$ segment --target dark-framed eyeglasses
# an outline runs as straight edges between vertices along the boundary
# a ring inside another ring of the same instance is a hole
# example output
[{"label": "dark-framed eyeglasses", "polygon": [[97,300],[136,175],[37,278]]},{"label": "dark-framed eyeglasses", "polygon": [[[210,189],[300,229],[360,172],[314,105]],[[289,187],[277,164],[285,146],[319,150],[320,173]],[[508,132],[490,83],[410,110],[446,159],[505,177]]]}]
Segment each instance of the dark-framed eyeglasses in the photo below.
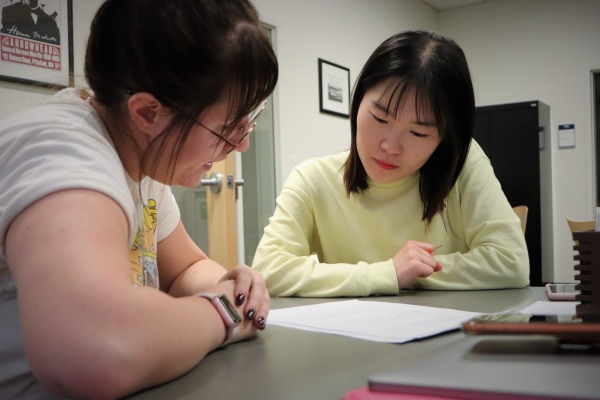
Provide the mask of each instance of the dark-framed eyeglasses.
[{"label": "dark-framed eyeglasses", "polygon": [[231,148],[227,150],[227,154],[231,153],[235,149],[240,145],[253,130],[256,126],[256,122],[261,113],[266,107],[267,100],[265,100],[255,109],[248,115],[248,121],[245,126],[239,128],[239,139],[234,142],[223,136],[222,134],[218,133],[207,127],[200,122],[198,122],[198,126],[199,125],[217,137],[227,145]]}]

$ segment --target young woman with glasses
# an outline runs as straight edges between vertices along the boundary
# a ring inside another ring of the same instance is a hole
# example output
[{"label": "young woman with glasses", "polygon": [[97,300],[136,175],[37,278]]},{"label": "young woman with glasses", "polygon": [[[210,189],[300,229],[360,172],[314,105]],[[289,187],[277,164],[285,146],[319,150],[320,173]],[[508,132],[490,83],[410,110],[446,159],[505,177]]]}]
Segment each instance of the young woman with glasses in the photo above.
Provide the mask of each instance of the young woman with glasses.
[{"label": "young woman with glasses", "polygon": [[455,42],[436,33],[424,31],[410,31],[394,35],[382,43],[369,58],[355,84],[351,108],[351,148],[346,152],[302,163],[292,171],[277,201],[277,207],[254,256],[253,267],[262,273],[272,296],[366,296],[374,294],[398,294],[401,289],[426,289],[459,290],[525,287],[528,283],[529,269],[528,254],[519,219],[509,204],[486,156],[472,137],[474,120],[474,94],[468,66],[463,52]]},{"label": "young woman with glasses", "polygon": [[0,123],[0,343],[0,398],[117,398],[180,376],[200,362],[207,353],[226,344],[250,338],[265,325],[271,301],[261,275],[246,265],[227,270],[210,259],[187,235],[169,185],[194,187],[213,162],[224,160],[232,150],[245,151],[249,145],[248,137],[259,111],[277,83],[278,67],[274,52],[262,30],[255,7],[247,0],[106,0],[93,18],[85,58],[85,71],[90,97],[75,87],[62,90],[45,104],[9,117]]}]

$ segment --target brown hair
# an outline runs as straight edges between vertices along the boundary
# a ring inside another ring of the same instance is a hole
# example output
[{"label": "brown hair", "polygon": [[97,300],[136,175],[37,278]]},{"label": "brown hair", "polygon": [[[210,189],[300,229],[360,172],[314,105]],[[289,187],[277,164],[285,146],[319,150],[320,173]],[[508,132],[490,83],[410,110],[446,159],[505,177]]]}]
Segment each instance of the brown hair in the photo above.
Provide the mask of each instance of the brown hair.
[{"label": "brown hair", "polygon": [[272,93],[278,78],[278,63],[268,38],[261,27],[257,11],[248,0],[106,0],[99,9],[92,22],[85,60],[85,74],[96,100],[108,110],[110,125],[120,133],[119,141],[129,137],[123,125],[126,100],[129,95],[138,92],[149,92],[164,105],[174,111],[171,123],[151,144],[141,158],[141,173],[152,175],[157,167],[152,163],[161,152],[167,139],[177,130],[182,130],[168,165],[172,173],[188,135],[202,111],[222,98],[229,95],[230,103],[227,119],[231,123],[224,128],[223,136],[229,135],[238,122]]}]

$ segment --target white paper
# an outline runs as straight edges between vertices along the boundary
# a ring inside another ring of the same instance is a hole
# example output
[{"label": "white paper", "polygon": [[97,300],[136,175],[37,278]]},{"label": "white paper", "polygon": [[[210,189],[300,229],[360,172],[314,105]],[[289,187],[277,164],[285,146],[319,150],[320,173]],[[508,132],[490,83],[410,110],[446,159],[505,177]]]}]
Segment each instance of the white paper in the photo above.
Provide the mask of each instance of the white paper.
[{"label": "white paper", "polygon": [[576,315],[576,306],[580,302],[568,301],[537,301],[531,305],[519,311],[524,314],[539,315],[567,314]]},{"label": "white paper", "polygon": [[564,124],[559,126],[558,137],[559,148],[575,148],[575,124]]},{"label": "white paper", "polygon": [[277,325],[311,331],[342,335],[367,340],[390,343],[403,343],[416,339],[430,336],[449,331],[460,329],[461,323],[482,314],[471,312],[441,308],[373,301],[366,301],[354,299],[280,309],[270,310],[268,324]]}]

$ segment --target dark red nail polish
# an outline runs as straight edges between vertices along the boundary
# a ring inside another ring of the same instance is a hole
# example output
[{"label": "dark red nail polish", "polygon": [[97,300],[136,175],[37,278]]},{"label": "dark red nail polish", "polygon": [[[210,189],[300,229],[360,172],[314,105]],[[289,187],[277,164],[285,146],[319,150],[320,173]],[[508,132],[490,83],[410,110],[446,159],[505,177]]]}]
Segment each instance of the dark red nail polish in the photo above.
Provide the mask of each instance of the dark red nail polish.
[{"label": "dark red nail polish", "polygon": [[239,293],[236,297],[236,305],[240,305],[244,303],[245,297],[244,293]]}]

